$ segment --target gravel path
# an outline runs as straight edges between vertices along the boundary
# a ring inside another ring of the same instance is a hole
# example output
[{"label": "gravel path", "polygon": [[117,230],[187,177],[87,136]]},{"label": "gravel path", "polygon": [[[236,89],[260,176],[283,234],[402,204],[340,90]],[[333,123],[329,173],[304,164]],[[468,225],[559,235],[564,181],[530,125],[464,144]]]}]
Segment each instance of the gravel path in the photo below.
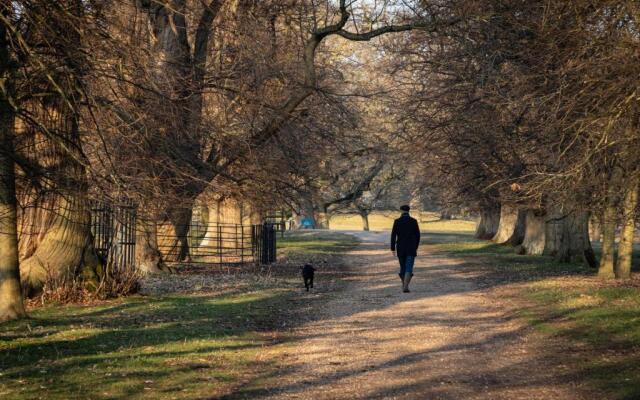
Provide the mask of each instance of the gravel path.
[{"label": "gravel path", "polygon": [[571,381],[560,363],[548,361],[541,353],[543,346],[538,336],[514,317],[509,305],[500,303],[487,290],[478,287],[473,275],[462,268],[457,260],[440,255],[430,255],[428,245],[417,259],[414,280],[409,294],[401,293],[396,260],[387,249],[387,233],[355,233],[363,243],[346,256],[353,273],[344,278],[348,281],[346,290],[330,294],[318,317],[294,331],[295,350],[279,358],[281,374],[268,384],[269,390],[251,393],[249,398],[274,399],[576,399],[587,398]]}]

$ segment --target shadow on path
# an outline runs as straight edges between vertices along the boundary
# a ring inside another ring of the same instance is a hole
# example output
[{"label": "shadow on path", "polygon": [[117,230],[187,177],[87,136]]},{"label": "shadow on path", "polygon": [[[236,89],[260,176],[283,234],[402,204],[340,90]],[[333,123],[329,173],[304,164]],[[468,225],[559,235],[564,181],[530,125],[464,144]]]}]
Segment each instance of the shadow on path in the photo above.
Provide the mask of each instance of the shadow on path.
[{"label": "shadow on path", "polygon": [[[328,297],[319,309],[314,309],[315,316],[293,332],[290,338],[296,344],[295,351],[278,360],[283,365],[276,376],[262,376],[259,383],[242,389],[225,399],[556,399],[578,399],[587,398],[579,384],[579,376],[559,365],[548,352],[542,352],[531,330],[515,317],[513,310],[495,302],[487,293],[493,284],[478,284],[482,271],[466,267],[463,263],[444,254],[432,252],[431,244],[465,240],[470,240],[470,236],[457,233],[425,234],[426,241],[416,262],[412,293],[401,293],[397,262],[387,247],[388,232],[353,232],[362,243],[345,257],[348,271],[343,278],[347,283],[345,289],[336,293],[323,292],[321,272],[318,277],[320,294]],[[495,279],[493,286],[505,283]]]}]

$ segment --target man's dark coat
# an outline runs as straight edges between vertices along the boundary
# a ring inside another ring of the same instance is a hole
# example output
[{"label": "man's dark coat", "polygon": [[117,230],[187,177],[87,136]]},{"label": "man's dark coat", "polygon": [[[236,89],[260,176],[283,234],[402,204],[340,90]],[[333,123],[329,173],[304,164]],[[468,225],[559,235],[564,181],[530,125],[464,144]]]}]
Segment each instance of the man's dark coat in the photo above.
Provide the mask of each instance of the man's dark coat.
[{"label": "man's dark coat", "polygon": [[403,213],[400,218],[399,218],[394,221],[391,237],[391,251],[397,251],[397,257],[416,256],[420,240],[420,231],[418,225],[417,220],[409,216],[409,213]]}]

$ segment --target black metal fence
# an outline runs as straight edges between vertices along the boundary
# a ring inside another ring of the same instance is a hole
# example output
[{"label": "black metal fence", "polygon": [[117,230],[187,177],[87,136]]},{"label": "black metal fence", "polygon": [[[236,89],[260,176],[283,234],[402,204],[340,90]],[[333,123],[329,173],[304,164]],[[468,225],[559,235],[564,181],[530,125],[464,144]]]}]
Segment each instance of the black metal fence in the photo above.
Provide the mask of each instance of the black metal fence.
[{"label": "black metal fence", "polygon": [[276,244],[277,238],[276,231],[277,233],[276,225],[268,223],[265,223],[261,225],[254,225],[252,229],[253,240],[254,246],[253,250],[254,254],[254,259],[259,261],[262,264],[270,264],[276,261]]},{"label": "black metal fence", "polygon": [[[207,223],[192,222],[188,229],[185,237],[179,238],[172,234],[159,234],[158,241],[163,244],[159,245],[159,249],[174,263],[178,264],[233,265],[251,263],[269,264],[276,261],[276,230],[274,224],[267,223],[255,225]],[[188,257],[181,258],[170,252],[175,252],[177,240],[187,247]]]},{"label": "black metal fence", "polygon": [[135,206],[128,204],[124,204],[114,205],[106,203],[96,203],[91,204],[91,230],[94,241],[94,247],[104,264],[110,268],[112,272],[120,270],[131,269],[135,268],[136,223],[136,210]]},{"label": "black metal fence", "polygon": [[284,237],[284,233],[292,228],[289,226],[287,226],[287,222],[288,218],[285,211],[273,211],[266,214],[264,218],[265,223],[273,225],[275,231],[281,233],[281,236]]},{"label": "black metal fence", "polygon": [[[258,244],[254,243],[253,225],[192,223],[186,231],[186,236],[181,238],[172,233],[158,234],[159,250],[175,263],[186,264],[222,264],[226,265],[241,264],[258,261],[254,256],[254,249]],[[188,257],[181,259],[174,254],[176,247],[174,243],[178,241],[187,248]]]},{"label": "black metal fence", "polygon": [[[228,265],[238,265],[248,263],[270,264],[276,261],[276,224],[269,223],[254,225],[208,223],[195,219],[189,226],[176,229],[160,229],[157,234],[158,248],[169,262],[177,264]],[[137,217],[135,205],[121,204],[93,203],[91,209],[91,229],[94,240],[94,247],[104,263],[113,271],[135,268],[136,228]]]}]

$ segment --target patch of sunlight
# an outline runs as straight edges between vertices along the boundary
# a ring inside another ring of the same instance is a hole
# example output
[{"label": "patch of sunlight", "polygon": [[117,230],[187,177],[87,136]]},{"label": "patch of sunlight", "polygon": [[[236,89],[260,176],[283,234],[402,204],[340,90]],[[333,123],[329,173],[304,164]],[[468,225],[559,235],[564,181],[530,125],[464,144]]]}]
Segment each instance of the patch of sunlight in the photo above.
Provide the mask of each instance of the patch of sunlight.
[{"label": "patch of sunlight", "polygon": [[568,298],[561,302],[560,307],[567,309],[575,309],[596,306],[602,304],[603,300],[600,298],[586,294],[581,294],[576,296]]},{"label": "patch of sunlight", "polygon": [[438,221],[431,221],[420,224],[421,229],[427,232],[431,231],[444,233],[449,232],[467,232],[471,233],[476,231],[476,222],[472,221],[464,220],[440,220]]},{"label": "patch of sunlight", "polygon": [[[470,232],[474,231],[476,226],[476,222],[464,220],[441,220],[439,214],[431,212],[412,212],[411,215],[418,220],[421,229],[428,231]],[[400,211],[375,211],[369,215],[369,228],[373,231],[380,231],[391,230],[394,220],[399,217]],[[333,230],[363,230],[363,219],[357,214],[347,214],[334,215],[330,221],[330,228]]]},{"label": "patch of sunlight", "polygon": [[46,333],[41,336],[30,337],[28,336],[8,341],[0,341],[0,350],[6,350],[19,349],[25,346],[45,346],[54,341],[61,344],[64,342],[72,342],[83,339],[87,339],[100,334],[104,330],[93,328],[70,328],[70,329],[62,331],[50,333]]},{"label": "patch of sunlight", "polygon": [[457,242],[443,243],[438,245],[438,248],[443,251],[454,252],[469,252],[486,249],[495,246],[492,242],[484,241],[477,241],[471,242],[466,241],[462,242]]}]

